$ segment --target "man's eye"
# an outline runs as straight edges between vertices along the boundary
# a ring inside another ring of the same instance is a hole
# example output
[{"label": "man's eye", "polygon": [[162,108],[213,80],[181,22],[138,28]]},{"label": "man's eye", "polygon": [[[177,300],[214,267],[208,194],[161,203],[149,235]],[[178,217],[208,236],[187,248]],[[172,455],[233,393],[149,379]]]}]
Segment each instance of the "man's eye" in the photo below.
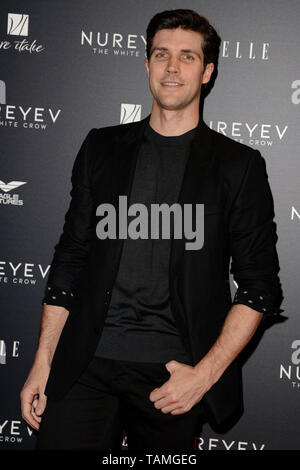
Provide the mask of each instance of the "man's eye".
[{"label": "man's eye", "polygon": [[[186,57],[187,57],[189,61],[195,60],[193,59],[195,58],[191,55],[186,54],[186,55],[183,56]],[[157,57],[161,57],[165,56],[165,53],[159,52],[161,53],[158,53],[154,56]]]}]

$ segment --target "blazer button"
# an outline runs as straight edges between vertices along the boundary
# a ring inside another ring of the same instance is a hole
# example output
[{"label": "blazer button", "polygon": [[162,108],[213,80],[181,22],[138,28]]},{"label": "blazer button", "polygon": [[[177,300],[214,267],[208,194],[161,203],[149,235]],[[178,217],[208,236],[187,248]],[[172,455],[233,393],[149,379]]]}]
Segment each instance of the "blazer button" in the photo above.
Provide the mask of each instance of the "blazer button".
[{"label": "blazer button", "polygon": [[94,329],[95,334],[98,335],[100,334],[100,329],[96,327]]}]

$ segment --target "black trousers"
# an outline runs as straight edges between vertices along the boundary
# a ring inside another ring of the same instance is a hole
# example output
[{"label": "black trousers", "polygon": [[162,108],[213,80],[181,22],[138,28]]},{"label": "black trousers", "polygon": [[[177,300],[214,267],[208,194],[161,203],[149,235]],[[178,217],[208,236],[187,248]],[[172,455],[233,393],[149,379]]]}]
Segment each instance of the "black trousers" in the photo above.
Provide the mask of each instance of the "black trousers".
[{"label": "black trousers", "polygon": [[169,379],[170,375],[163,363],[155,363],[135,362],[102,358],[95,356],[79,379],[72,387],[65,397],[59,401],[53,401],[48,398],[37,435],[36,450],[124,450],[124,437],[126,433],[128,450],[157,451],[174,450],[178,451],[195,451],[195,438],[199,437],[205,417],[201,401],[187,412],[179,415],[165,414],[150,401],[149,395],[153,389],[160,386]]}]

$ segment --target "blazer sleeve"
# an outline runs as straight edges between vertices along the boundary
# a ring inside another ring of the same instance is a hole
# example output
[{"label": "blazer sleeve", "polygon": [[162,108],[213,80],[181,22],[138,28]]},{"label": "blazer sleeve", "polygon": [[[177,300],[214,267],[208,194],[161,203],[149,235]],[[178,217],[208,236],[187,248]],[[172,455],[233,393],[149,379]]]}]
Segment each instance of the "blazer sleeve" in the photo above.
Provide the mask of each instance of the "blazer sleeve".
[{"label": "blazer sleeve", "polygon": [[283,299],[281,284],[278,275],[280,269],[276,247],[277,237],[274,219],[273,199],[267,176],[265,161],[259,151],[255,150],[250,159],[239,189],[232,206],[230,217],[229,226],[230,253],[232,259],[230,271],[238,287],[232,304],[243,304],[263,313],[263,318],[278,314],[285,311],[279,308]]},{"label": "blazer sleeve", "polygon": [[62,306],[69,310],[72,306],[75,299],[80,274],[86,263],[93,236],[93,229],[94,205],[91,192],[89,176],[91,170],[89,161],[91,156],[91,138],[96,129],[91,129],[85,138],[78,152],[73,165],[71,178],[72,188],[70,193],[71,199],[65,218],[63,229],[58,242],[55,246],[47,283],[45,289],[42,304]]}]

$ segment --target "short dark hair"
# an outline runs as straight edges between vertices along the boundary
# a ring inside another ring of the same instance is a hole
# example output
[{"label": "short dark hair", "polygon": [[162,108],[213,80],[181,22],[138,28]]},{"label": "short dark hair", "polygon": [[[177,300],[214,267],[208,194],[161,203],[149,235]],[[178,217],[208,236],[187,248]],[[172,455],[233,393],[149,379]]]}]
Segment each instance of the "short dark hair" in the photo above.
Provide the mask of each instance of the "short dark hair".
[{"label": "short dark hair", "polygon": [[204,69],[208,63],[213,62],[215,66],[217,66],[219,51],[221,40],[219,36],[214,28],[205,17],[201,16],[193,10],[189,9],[176,9],[174,10],[168,10],[157,13],[149,22],[146,32],[146,55],[149,61],[150,59],[150,53],[154,36],[155,36],[156,32],[162,29],[174,29],[179,27],[183,29],[192,30],[201,33],[203,37],[202,49],[204,57]]}]

